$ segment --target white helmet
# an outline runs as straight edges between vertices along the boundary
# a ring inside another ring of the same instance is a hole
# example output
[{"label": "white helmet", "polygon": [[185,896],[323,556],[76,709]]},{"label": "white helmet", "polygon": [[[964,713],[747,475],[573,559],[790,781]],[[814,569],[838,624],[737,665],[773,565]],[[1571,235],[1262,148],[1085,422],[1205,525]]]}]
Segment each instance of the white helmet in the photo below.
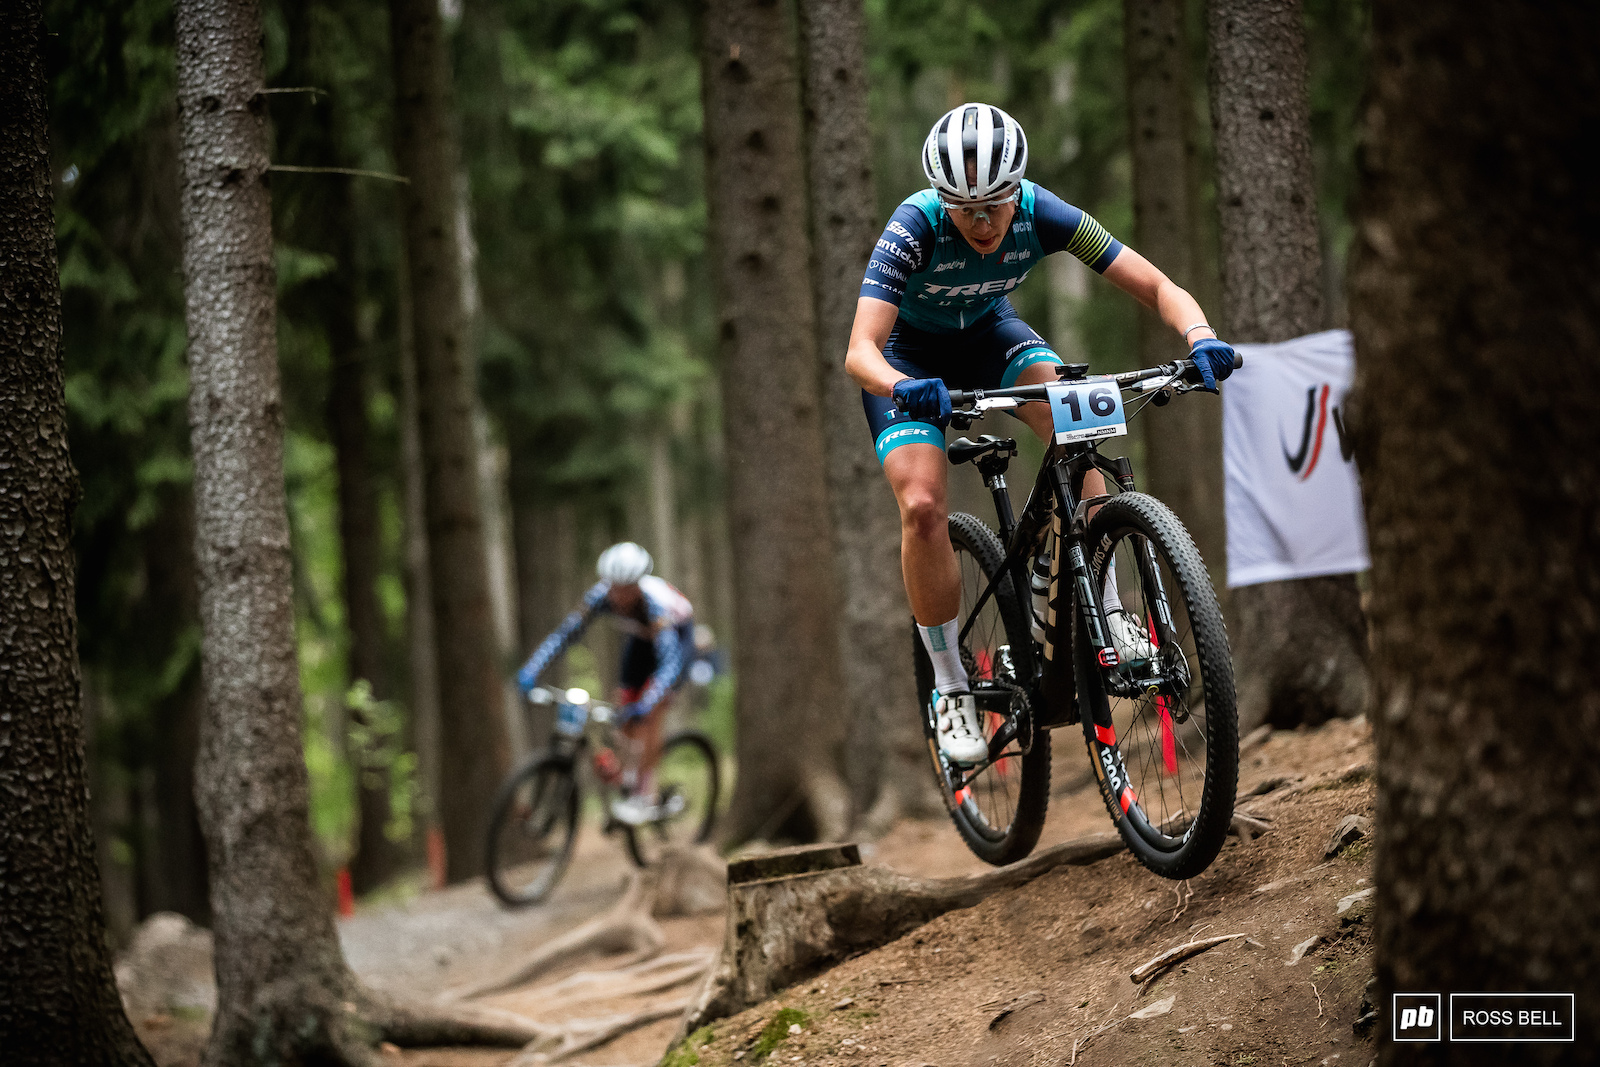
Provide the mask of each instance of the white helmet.
[{"label": "white helmet", "polygon": [[606,549],[599,558],[597,565],[599,577],[615,585],[624,585],[636,583],[642,578],[650,574],[653,568],[652,558],[644,548],[633,542],[621,542]]},{"label": "white helmet", "polygon": [[[1020,188],[1028,157],[1027,144],[1021,125],[999,108],[976,102],[961,105],[948,112],[934,124],[925,142],[922,158],[924,172],[933,188],[946,198],[961,201],[990,201],[1008,198]],[[968,181],[969,167],[973,172],[976,180]]]}]

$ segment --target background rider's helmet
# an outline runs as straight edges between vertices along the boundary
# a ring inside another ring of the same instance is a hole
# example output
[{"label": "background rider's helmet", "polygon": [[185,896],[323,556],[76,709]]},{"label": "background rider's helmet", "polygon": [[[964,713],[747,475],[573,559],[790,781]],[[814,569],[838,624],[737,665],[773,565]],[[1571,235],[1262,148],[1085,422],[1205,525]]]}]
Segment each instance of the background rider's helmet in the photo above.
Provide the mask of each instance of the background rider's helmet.
[{"label": "background rider's helmet", "polygon": [[644,548],[633,542],[621,542],[606,549],[599,558],[597,568],[599,577],[615,585],[631,584],[650,574],[653,568],[652,558]]},{"label": "background rider's helmet", "polygon": [[[960,201],[988,201],[1004,199],[1018,191],[1028,160],[1027,142],[1020,124],[999,108],[980,103],[966,103],[949,111],[933,125],[923,147],[922,164],[930,185],[945,198]],[[975,176],[969,181],[969,172]]]}]

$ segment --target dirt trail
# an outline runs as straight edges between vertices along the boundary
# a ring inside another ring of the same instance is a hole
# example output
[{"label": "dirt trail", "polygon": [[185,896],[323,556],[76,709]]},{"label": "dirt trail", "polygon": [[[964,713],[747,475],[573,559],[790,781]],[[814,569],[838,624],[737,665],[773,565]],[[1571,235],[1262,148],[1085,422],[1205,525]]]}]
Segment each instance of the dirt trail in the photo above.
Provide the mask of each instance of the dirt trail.
[{"label": "dirt trail", "polygon": [[[1366,1066],[1371,1056],[1351,1028],[1369,971],[1369,931],[1359,903],[1343,920],[1334,913],[1339,899],[1368,887],[1367,847],[1362,843],[1329,863],[1321,855],[1332,826],[1345,814],[1371,815],[1372,785],[1362,774],[1339,775],[1371,758],[1365,723],[1333,723],[1317,731],[1280,732],[1243,755],[1242,793],[1265,783],[1276,788],[1243,804],[1272,822],[1272,830],[1253,841],[1231,839],[1211,871],[1181,887],[1147,873],[1125,854],[1085,868],[1066,868],[965,911],[952,913],[885,947],[852,960],[760,1006],[716,1025],[680,1055],[675,1067],[834,1064],[875,1067],[1144,1062]],[[615,903],[629,868],[618,844],[586,827],[567,878],[543,907],[504,911],[478,882],[363,911],[340,923],[341,941],[354,970],[375,988],[422,999],[510,970],[534,948]],[[885,838],[862,848],[864,860],[915,874],[945,877],[988,869],[966,851],[946,819],[901,823]],[[551,984],[578,971],[602,971],[616,961],[592,958],[544,976],[538,983],[476,1001],[553,1023],[625,1013],[683,998],[684,987],[608,1000],[548,998]],[[1056,782],[1082,786],[1054,796],[1041,848],[1109,826],[1074,733],[1056,733]],[[677,1026],[670,1017],[561,1062],[599,1067],[655,1064]],[[438,1049],[388,1053],[387,1061],[412,1067],[502,1067],[515,1057],[504,1050]],[[1138,988],[1127,973],[1161,950],[1192,939],[1234,933],[1249,935],[1197,955]],[[718,915],[661,920],[668,953],[720,946],[723,920]],[[163,1064],[193,1063],[194,1040],[176,1043],[170,1019],[145,1033],[173,1050]],[[784,1016],[777,1046],[762,1056],[757,1037],[785,1009],[803,1014],[798,1035],[787,1031],[798,1016]],[[1322,938],[1298,964],[1285,966],[1295,947],[1315,936]],[[1166,1012],[1132,1020],[1130,1013],[1164,1006]]]},{"label": "dirt trail", "polygon": [[[1361,900],[1339,916],[1339,901],[1370,887],[1369,849],[1360,843],[1329,862],[1322,855],[1331,830],[1344,815],[1372,815],[1373,787],[1363,768],[1369,753],[1364,724],[1337,723],[1315,733],[1278,735],[1246,756],[1245,788],[1287,777],[1292,781],[1243,805],[1272,821],[1272,830],[1252,841],[1232,838],[1209,873],[1182,886],[1154,877],[1125,854],[1088,867],[1064,868],[966,911],[950,913],[878,951],[850,960],[805,984],[702,1032],[672,1060],[674,1067],[833,1064],[863,1067],[1150,1063],[1366,1067],[1373,1053],[1352,1028],[1370,971],[1370,929]],[[1130,981],[1129,972],[1163,950],[1194,939],[1245,934],[1180,963],[1141,986]],[[1314,938],[1314,944],[1291,966],[1296,947]],[[894,855],[898,842],[889,842],[878,856]]]}]

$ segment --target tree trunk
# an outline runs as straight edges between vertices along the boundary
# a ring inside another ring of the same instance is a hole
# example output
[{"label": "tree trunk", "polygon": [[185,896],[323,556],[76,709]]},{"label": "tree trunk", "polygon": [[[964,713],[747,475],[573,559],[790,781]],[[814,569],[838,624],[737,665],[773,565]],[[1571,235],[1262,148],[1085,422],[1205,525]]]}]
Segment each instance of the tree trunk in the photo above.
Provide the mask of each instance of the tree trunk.
[{"label": "tree trunk", "polygon": [[859,386],[843,369],[864,266],[880,230],[870,165],[874,150],[868,115],[863,13],[861,0],[800,0],[799,9],[805,55],[804,103],[808,137],[808,168],[825,445],[835,554],[841,591],[840,661],[844,682],[843,712],[850,718],[851,787],[857,806],[877,805],[873,823],[885,823],[897,813],[932,814],[940,807],[930,774],[905,636],[910,614],[901,578],[899,515],[864,429]]},{"label": "tree trunk", "polygon": [[816,324],[810,284],[799,87],[790,9],[774,0],[708,0],[702,24],[702,69],[712,243],[719,298],[720,340],[727,445],[728,501],[736,595],[739,765],[754,772],[740,775],[723,835],[731,844],[754,837],[837,838],[848,830],[853,812],[843,770],[847,726],[839,667],[836,598],[816,366]]},{"label": "tree trunk", "polygon": [[394,73],[397,94],[396,153],[401,171],[411,180],[402,193],[411,285],[420,443],[424,469],[424,493],[439,697],[439,762],[438,812],[447,848],[448,877],[453,881],[482,874],[485,832],[494,793],[510,762],[496,630],[491,609],[473,420],[473,378],[462,298],[460,223],[453,184],[458,168],[457,140],[449,111],[450,79],[438,6],[433,0],[392,0],[390,7]]},{"label": "tree trunk", "polygon": [[218,1002],[207,1062],[219,1065],[250,1062],[263,1029],[274,1044],[301,1047],[285,1016],[294,1008],[339,998],[349,983],[313,858],[308,821],[308,790],[300,737],[302,711],[296,662],[275,337],[274,278],[259,14],[252,0],[186,0],[177,7],[186,299],[189,330],[190,405],[206,702],[196,786],[210,855]]},{"label": "tree trunk", "polygon": [[[1375,5],[1360,213],[1349,300],[1358,353],[1359,450],[1372,534],[1372,595],[1379,773],[1377,967],[1384,1006],[1393,990],[1576,992],[1577,1043],[1531,1046],[1412,1045],[1405,1063],[1588,1063],[1600,1023],[1600,917],[1591,898],[1600,878],[1600,824],[1592,815],[1600,783],[1600,632],[1593,606],[1600,597],[1600,428],[1593,368],[1600,355],[1600,209],[1586,176],[1600,110],[1599,9],[1592,5],[1528,5],[1506,20],[1496,5],[1477,1],[1438,7],[1389,2]],[[1399,1063],[1398,1048],[1384,1042],[1379,1060]]]},{"label": "tree trunk", "polygon": [[[1124,0],[1126,70],[1136,247],[1180,286],[1194,292],[1200,279],[1201,243],[1185,10],[1184,0]],[[1173,508],[1193,536],[1212,575],[1225,575],[1221,403],[1195,398],[1183,403],[1148,409],[1142,417],[1146,459],[1144,481],[1148,490]],[[1180,350],[1170,330],[1151,312],[1139,317],[1139,366],[1152,366],[1169,360]]]},{"label": "tree trunk", "polygon": [[7,798],[0,806],[0,944],[0,1024],[8,1064],[151,1064],[125,1016],[112,974],[102,912],[100,879],[89,816],[77,645],[71,515],[80,487],[68,452],[61,341],[61,306],[47,137],[46,91],[42,55],[42,7],[38,0],[20,0],[0,13],[0,456],[0,606],[0,789]]},{"label": "tree trunk", "polygon": [[398,356],[401,390],[399,410],[405,580],[406,584],[406,637],[411,736],[418,758],[417,768],[422,816],[417,827],[431,840],[438,838],[439,744],[439,714],[437,673],[426,517],[423,463],[418,424],[418,399],[409,265],[403,240],[398,247]]},{"label": "tree trunk", "polygon": [[[1211,0],[1208,18],[1211,102],[1216,151],[1224,314],[1223,337],[1243,342],[1277,342],[1320,330],[1324,325],[1319,244],[1311,150],[1304,30],[1300,0]],[[1301,581],[1263,583],[1233,589],[1240,728],[1243,733],[1266,721],[1282,726],[1362,713],[1370,702],[1365,623],[1353,574]]]}]

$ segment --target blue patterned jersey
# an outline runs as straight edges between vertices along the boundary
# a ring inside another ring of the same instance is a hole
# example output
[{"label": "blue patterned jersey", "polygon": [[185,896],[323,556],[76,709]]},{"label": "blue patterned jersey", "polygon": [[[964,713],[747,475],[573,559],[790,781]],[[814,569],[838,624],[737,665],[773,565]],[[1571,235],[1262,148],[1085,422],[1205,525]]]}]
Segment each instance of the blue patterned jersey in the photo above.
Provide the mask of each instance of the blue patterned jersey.
[{"label": "blue patterned jersey", "polygon": [[893,214],[869,261],[860,294],[898,305],[900,321],[927,332],[946,333],[968,328],[993,310],[1045,255],[1065,250],[1095,270],[1103,273],[1123,247],[1091,216],[1030,181],[1024,180],[1010,229],[994,252],[981,256],[960,234],[930,188],[909,196]]},{"label": "blue patterned jersey", "polygon": [[611,583],[601,580],[584,593],[581,607],[570,613],[559,627],[545,639],[518,673],[517,682],[524,692],[530,691],[547,668],[574,640],[578,639],[597,614],[611,613],[624,633],[653,642],[657,668],[631,710],[631,714],[648,714],[679,680],[693,650],[683,637],[693,626],[693,606],[684,595],[659,576],[647,575],[638,582],[642,595],[642,619],[619,614],[613,610],[608,599]]}]

